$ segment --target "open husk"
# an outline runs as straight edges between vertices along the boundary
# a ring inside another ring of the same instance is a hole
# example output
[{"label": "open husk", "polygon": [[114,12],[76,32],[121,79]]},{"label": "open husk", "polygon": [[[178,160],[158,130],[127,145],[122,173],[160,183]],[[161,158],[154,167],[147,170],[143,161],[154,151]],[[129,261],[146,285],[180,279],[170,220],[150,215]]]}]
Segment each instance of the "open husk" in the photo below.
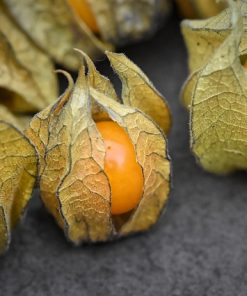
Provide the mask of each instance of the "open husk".
[{"label": "open husk", "polygon": [[[26,135],[37,149],[39,157],[39,175],[42,200],[49,211],[54,217],[59,225],[64,231],[68,239],[77,245],[83,242],[94,242],[105,241],[148,229],[156,222],[167,202],[170,186],[170,163],[167,151],[167,143],[165,135],[158,125],[147,115],[140,110],[130,105],[121,104],[117,98],[110,81],[98,73],[89,58],[83,53],[89,70],[86,76],[85,68],[81,66],[77,80],[74,84],[69,74],[65,73],[68,78],[69,85],[66,91],[55,103],[39,113],[34,117],[26,131]],[[104,168],[105,148],[103,140],[95,124],[95,113],[97,109],[99,113],[107,114],[107,118],[116,122],[127,132],[135,148],[136,158],[142,169],[144,180],[143,196],[137,207],[128,214],[112,217],[111,212],[111,188]],[[128,59],[124,57],[123,62],[125,67],[129,67],[130,74],[132,65]],[[153,92],[153,86],[142,80],[144,90],[151,88],[150,92]],[[158,100],[162,100],[159,93],[152,104],[161,104]],[[165,102],[162,106],[165,115],[168,107]],[[145,99],[145,94],[140,92],[139,100]],[[118,54],[108,53],[108,56],[118,58]],[[131,85],[129,90],[134,89],[138,86]],[[138,73],[144,75],[138,67]],[[91,78],[97,76],[96,80]]]}]

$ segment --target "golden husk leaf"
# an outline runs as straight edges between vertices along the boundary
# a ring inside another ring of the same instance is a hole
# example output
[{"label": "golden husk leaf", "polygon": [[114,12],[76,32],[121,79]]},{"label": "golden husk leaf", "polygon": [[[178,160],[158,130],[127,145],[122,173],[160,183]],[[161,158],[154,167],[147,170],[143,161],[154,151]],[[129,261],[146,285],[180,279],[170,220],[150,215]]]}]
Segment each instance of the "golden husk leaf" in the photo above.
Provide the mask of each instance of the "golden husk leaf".
[{"label": "golden husk leaf", "polygon": [[140,0],[136,1],[130,0],[117,1],[113,0],[89,0],[90,7],[94,15],[100,31],[100,36],[95,35],[74,10],[68,0],[58,0],[54,1],[50,0],[42,1],[44,0],[24,0],[20,1],[16,0],[3,0],[19,26],[25,31],[38,46],[44,50],[59,63],[64,65],[69,69],[74,70],[78,68],[79,62],[78,57],[74,55],[73,48],[78,48],[84,51],[92,58],[96,58],[100,55],[107,49],[112,50],[112,44],[116,45],[137,41],[150,35],[155,32],[162,21],[170,11],[171,5],[170,0],[159,0],[154,2],[153,0]]},{"label": "golden husk leaf", "polygon": [[[187,47],[189,59],[189,66],[190,74],[198,70],[205,65],[210,57],[219,46],[227,37],[231,32],[232,28],[231,15],[231,8],[227,8],[216,16],[203,20],[184,20],[181,24],[181,28],[184,39]],[[247,14],[247,3],[243,2],[241,4],[241,13],[244,19],[244,33],[242,37],[239,49],[241,55],[247,54],[247,24],[246,20]]]},{"label": "golden husk leaf", "polygon": [[202,20],[184,20],[181,24],[181,28],[185,43],[187,48],[189,61],[189,69],[190,73],[191,73],[201,68],[207,61],[217,47],[222,43],[229,33],[231,29],[231,25],[228,20],[230,16],[229,13],[229,9],[226,9],[220,14],[214,17],[208,19]]},{"label": "golden husk leaf", "polygon": [[210,172],[223,174],[238,169],[247,169],[247,151],[246,147],[247,137],[246,129],[247,119],[247,78],[246,71],[240,63],[239,54],[239,45],[242,35],[243,28],[242,17],[234,5],[232,11],[232,20],[234,28],[231,33],[223,43],[218,48],[198,74],[198,77],[192,97],[191,112],[191,143],[193,151],[204,168]]},{"label": "golden husk leaf", "polygon": [[[63,229],[68,239],[76,244],[87,241],[104,241],[134,232],[146,230],[157,221],[161,211],[166,203],[170,187],[170,164],[167,153],[166,139],[160,129],[142,112],[129,106],[123,105],[99,91],[100,85],[97,90],[93,87],[91,72],[86,75],[82,66],[77,81],[74,86],[71,78],[66,74],[69,80],[69,86],[63,96],[59,98],[55,105],[49,107],[35,116],[26,132],[27,135],[38,151],[40,162],[40,184],[42,198],[47,208],[53,215],[58,223]],[[114,220],[111,214],[111,193],[109,181],[104,171],[105,148],[103,140],[92,117],[91,102],[99,105],[100,112],[104,112],[126,130],[130,137],[136,150],[136,157],[143,170],[144,178],[144,191],[142,199],[137,207],[121,225],[116,227]],[[87,66],[91,62],[87,60]]]},{"label": "golden husk leaf", "polygon": [[114,88],[112,84],[108,78],[100,74],[97,70],[93,62],[88,55],[85,55],[85,53],[81,51],[79,51],[79,55],[80,53],[84,58],[85,59],[88,70],[87,78],[90,85],[91,86],[100,92],[101,92],[115,100],[119,101],[118,97]]},{"label": "golden husk leaf", "polygon": [[57,83],[52,62],[41,50],[37,48],[21,30],[17,26],[1,2],[0,4],[0,74],[0,103],[4,104],[12,111],[18,112],[37,111],[43,109],[57,97]]},{"label": "golden husk leaf", "polygon": [[139,40],[143,38],[146,38],[155,31],[162,20],[170,11],[171,5],[170,1],[166,0],[159,0],[154,2],[153,0],[140,0],[136,1],[130,0],[117,1],[113,0],[89,0],[101,33],[103,39],[115,44],[123,44]]},{"label": "golden husk leaf", "polygon": [[77,244],[82,241],[93,240],[91,241],[106,240],[112,231],[110,219],[110,189],[108,181],[103,169],[104,165],[104,145],[90,114],[87,83],[85,75],[81,73],[73,90],[70,81],[70,87],[66,92],[52,108],[48,108],[35,116],[30,125],[30,129],[26,133],[37,148],[40,159],[40,186],[42,199],[48,209],[54,216],[59,224],[64,230],[69,240]]},{"label": "golden husk leaf", "polygon": [[[119,99],[113,86],[109,79],[98,72],[93,62],[88,55],[87,55],[82,51],[79,50],[78,53],[84,57],[87,67],[88,72],[87,77],[89,85],[113,99],[119,101]],[[94,120],[97,121],[109,119],[108,113],[103,110],[93,99],[92,104],[92,115]]]},{"label": "golden husk leaf", "polygon": [[121,80],[122,84],[122,99],[125,105],[128,105],[132,107],[137,108],[142,111],[149,116],[163,129],[166,134],[168,134],[171,127],[171,116],[169,108],[167,103],[165,99],[156,89],[146,75],[142,72],[140,68],[127,58],[124,54],[119,54],[110,52],[106,52],[107,55],[111,63],[112,68],[118,75]]},{"label": "golden husk leaf", "polygon": [[[199,21],[197,20],[189,21],[187,20],[183,21],[181,27],[184,39],[187,47],[189,59],[189,65],[190,75],[184,84],[181,93],[182,104],[186,107],[191,104],[192,92],[195,87],[195,83],[197,82],[197,78],[202,68],[208,61],[217,49],[229,35],[232,29],[231,16],[231,9],[227,8],[218,15],[208,19]],[[247,11],[247,3],[243,2],[240,5],[241,12],[243,19],[243,33],[239,47],[239,57],[245,59],[247,52],[247,25],[246,21]]]},{"label": "golden husk leaf", "polygon": [[36,153],[34,147],[31,145],[26,137],[12,125],[1,120],[0,121],[0,200],[0,254],[6,251],[10,242],[11,231],[19,221],[31,196],[36,178],[37,170],[37,162]]},{"label": "golden husk leaf", "polygon": [[69,69],[76,70],[79,65],[79,58],[73,53],[73,48],[78,48],[82,49],[92,57],[96,57],[102,54],[104,50],[112,47],[108,44],[104,43],[98,39],[76,15],[65,0],[44,0],[21,0],[4,0],[4,2],[20,27],[25,31],[38,46],[44,50],[59,63],[64,65]]}]

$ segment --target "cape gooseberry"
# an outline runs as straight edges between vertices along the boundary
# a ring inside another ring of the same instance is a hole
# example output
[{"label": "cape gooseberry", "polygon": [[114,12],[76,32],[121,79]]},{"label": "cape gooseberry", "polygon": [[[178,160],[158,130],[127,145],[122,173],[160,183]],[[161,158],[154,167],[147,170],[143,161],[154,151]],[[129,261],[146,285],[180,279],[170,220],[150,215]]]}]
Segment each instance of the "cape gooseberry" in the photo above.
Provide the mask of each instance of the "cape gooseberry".
[{"label": "cape gooseberry", "polygon": [[134,147],[126,131],[116,123],[112,121],[102,121],[96,123],[98,129],[104,141],[106,150],[104,171],[108,177],[111,188],[112,197],[111,200],[112,204],[111,211],[113,215],[126,213],[134,209],[139,202],[142,196],[144,180],[141,167],[137,162]]}]

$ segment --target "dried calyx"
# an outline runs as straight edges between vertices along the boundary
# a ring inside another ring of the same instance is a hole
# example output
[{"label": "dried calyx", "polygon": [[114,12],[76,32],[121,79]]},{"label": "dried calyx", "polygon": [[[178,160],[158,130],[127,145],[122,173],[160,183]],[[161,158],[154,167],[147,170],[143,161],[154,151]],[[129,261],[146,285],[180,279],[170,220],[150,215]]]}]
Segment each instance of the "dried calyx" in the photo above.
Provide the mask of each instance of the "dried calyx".
[{"label": "dried calyx", "polygon": [[[69,86],[65,92],[55,103],[36,115],[31,122],[25,133],[37,150],[39,158],[39,175],[41,194],[43,202],[65,233],[68,239],[75,243],[104,241],[128,234],[146,230],[156,222],[163,208],[165,207],[170,189],[170,163],[167,151],[167,144],[165,136],[161,128],[167,132],[170,127],[170,114],[167,104],[142,71],[122,54],[107,53],[113,68],[118,74],[123,84],[122,95],[123,105],[118,98],[113,87],[107,78],[99,74],[89,57],[82,53],[87,64],[87,76],[83,65],[80,69],[76,83],[74,84],[69,74],[65,73],[68,78]],[[113,122],[124,131],[132,144],[137,162],[141,169],[143,181],[142,195],[133,209],[124,214],[113,215],[111,206],[113,195],[111,191],[111,182],[106,167],[106,147],[103,134],[98,121]]]},{"label": "dried calyx", "polygon": [[191,73],[183,88],[182,94],[183,102],[190,111],[191,145],[192,150],[196,156],[199,163],[208,171],[219,174],[226,174],[238,169],[247,169],[247,162],[246,145],[247,137],[246,133],[247,111],[247,105],[246,101],[247,97],[246,70],[241,63],[246,54],[247,47],[246,38],[246,21],[247,5],[245,1],[228,1],[230,7],[215,17],[202,21],[184,21],[182,24],[182,29],[189,53],[189,64]]},{"label": "dried calyx", "polygon": [[0,104],[6,106],[10,112],[18,113],[25,112],[36,112],[43,109],[57,97],[57,83],[55,74],[53,72],[54,68],[51,61],[26,35],[16,24],[15,20],[11,16],[1,1],[0,4],[0,74]]},{"label": "dried calyx", "polygon": [[35,149],[21,131],[14,126],[19,124],[14,117],[12,117],[7,113],[1,114],[0,127],[0,190],[0,254],[6,252],[9,246],[11,239],[11,233],[13,229],[21,219],[32,194],[33,188],[35,183],[37,172],[37,158]]}]

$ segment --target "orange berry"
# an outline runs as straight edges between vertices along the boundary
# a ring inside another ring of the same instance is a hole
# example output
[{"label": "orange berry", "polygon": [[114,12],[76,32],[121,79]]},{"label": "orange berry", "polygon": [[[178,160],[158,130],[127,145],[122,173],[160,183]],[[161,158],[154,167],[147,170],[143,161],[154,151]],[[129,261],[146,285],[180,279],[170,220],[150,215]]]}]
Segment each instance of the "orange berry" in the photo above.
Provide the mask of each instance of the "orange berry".
[{"label": "orange berry", "polygon": [[86,24],[94,33],[99,33],[99,28],[92,10],[88,1],[89,0],[70,0],[68,1],[70,5],[77,14]]},{"label": "orange berry", "polygon": [[144,180],[141,167],[137,162],[134,147],[126,131],[116,123],[112,121],[104,121],[96,123],[98,129],[101,134],[105,144],[106,149],[105,164],[104,170],[108,177],[111,188],[112,196],[112,202],[111,211],[113,215],[129,212],[137,206],[142,196]]}]

